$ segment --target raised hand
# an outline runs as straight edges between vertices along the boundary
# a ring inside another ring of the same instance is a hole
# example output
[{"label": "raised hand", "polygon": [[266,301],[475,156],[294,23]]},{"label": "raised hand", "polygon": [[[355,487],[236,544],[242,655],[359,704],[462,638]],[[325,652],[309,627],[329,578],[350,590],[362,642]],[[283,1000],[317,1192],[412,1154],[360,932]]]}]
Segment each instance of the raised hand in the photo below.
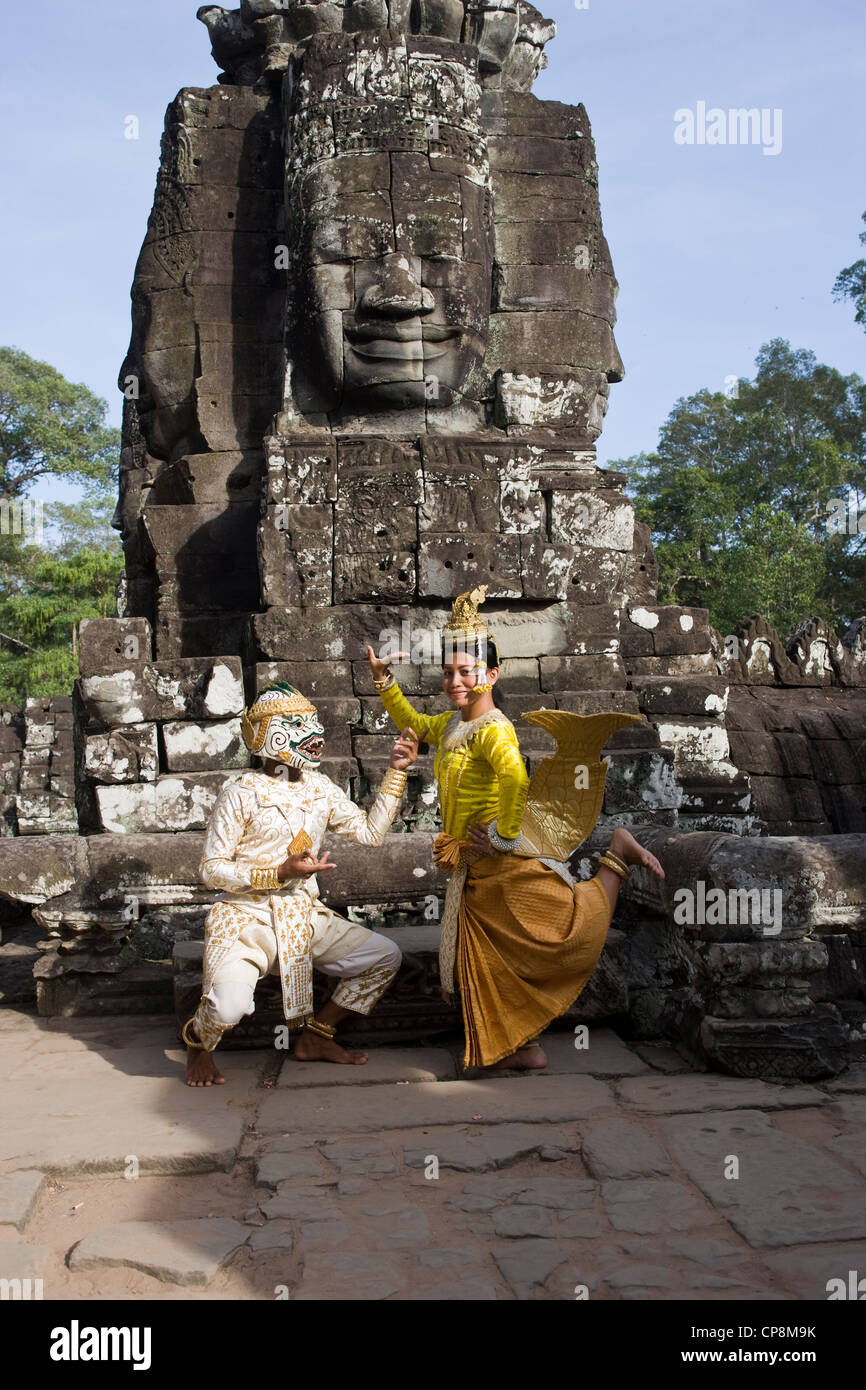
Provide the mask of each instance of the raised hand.
[{"label": "raised hand", "polygon": [[338,867],[333,863],[329,862],[329,852],[325,852],[319,859],[308,850],[301,854],[288,855],[278,869],[278,875],[282,882],[288,879],[301,877],[306,878],[320,871]]},{"label": "raised hand", "polygon": [[404,771],[418,758],[418,737],[412,729],[407,727],[401,731],[393,745],[389,759],[389,766],[397,770]]},{"label": "raised hand", "polygon": [[389,674],[391,661],[398,662],[408,658],[410,654],[406,652],[399,652],[384,662],[376,656],[372,646],[368,645],[366,649],[373,679],[382,680]]}]

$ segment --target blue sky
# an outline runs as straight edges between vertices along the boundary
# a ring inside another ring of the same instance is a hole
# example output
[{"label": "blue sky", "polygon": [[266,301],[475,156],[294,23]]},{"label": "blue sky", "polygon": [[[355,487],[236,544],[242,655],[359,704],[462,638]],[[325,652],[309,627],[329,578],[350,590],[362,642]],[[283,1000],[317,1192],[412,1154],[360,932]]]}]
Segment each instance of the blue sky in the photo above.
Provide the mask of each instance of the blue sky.
[{"label": "blue sky", "polygon": [[[550,0],[543,8],[560,29],[534,91],[541,97],[585,104],[596,138],[603,219],[620,287],[617,339],[628,377],[615,387],[598,454],[601,462],[655,447],[659,427],[677,398],[706,386],[721,391],[727,376],[749,376],[760,344],[780,335],[844,372],[866,373],[866,335],[854,322],[851,304],[832,302],[836,272],[862,255],[858,239],[866,198],[866,132],[861,105],[866,83],[866,12],[860,0],[591,0],[580,10],[569,0]],[[152,199],[165,106],[182,86],[210,86],[217,78],[205,29],[195,19],[196,0],[32,0],[5,13],[0,176],[8,200],[0,228],[0,340],[52,363],[69,378],[83,381],[109,401],[112,421],[119,424],[121,399],[115,383],[129,337],[129,287]],[[676,145],[674,113],[703,101],[709,107],[782,109],[782,152],[768,157],[758,145]],[[139,117],[140,139],[123,138],[126,116]]]}]

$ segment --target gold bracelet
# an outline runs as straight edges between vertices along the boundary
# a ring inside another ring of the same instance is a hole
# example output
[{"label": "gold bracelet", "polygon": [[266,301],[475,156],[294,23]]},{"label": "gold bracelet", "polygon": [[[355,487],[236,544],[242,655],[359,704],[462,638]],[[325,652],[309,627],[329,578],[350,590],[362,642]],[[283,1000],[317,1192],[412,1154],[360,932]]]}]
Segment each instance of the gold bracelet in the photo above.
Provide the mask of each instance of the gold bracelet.
[{"label": "gold bracelet", "polygon": [[388,672],[386,676],[382,678],[374,678],[373,681],[374,690],[380,694],[389,688],[394,683],[395,678],[392,672]]},{"label": "gold bracelet", "polygon": [[187,1046],[194,1049],[202,1050],[206,1050],[201,1042],[197,1041],[192,1041],[187,1035],[188,1030],[195,1020],[195,1015],[192,1016],[184,1026],[181,1033],[182,1039]]},{"label": "gold bracelet", "polygon": [[407,776],[405,771],[389,767],[384,774],[380,787],[380,793],[393,796],[402,797],[406,786]]},{"label": "gold bracelet", "polygon": [[605,867],[617,875],[621,880],[627,880],[630,876],[630,869],[627,867],[622,867],[611,859],[605,854],[599,858],[599,867]]},{"label": "gold bracelet", "polygon": [[318,1035],[329,1039],[333,1039],[336,1033],[336,1027],[327,1024],[318,1020],[313,1016],[305,1020],[305,1028],[310,1031]]},{"label": "gold bracelet", "polygon": [[609,848],[604,852],[608,859],[616,863],[624,870],[629,870],[629,865],[619,856],[611,850]]},{"label": "gold bracelet", "polygon": [[282,881],[279,877],[278,868],[253,868],[250,873],[251,887],[252,891],[273,891],[282,887]]}]

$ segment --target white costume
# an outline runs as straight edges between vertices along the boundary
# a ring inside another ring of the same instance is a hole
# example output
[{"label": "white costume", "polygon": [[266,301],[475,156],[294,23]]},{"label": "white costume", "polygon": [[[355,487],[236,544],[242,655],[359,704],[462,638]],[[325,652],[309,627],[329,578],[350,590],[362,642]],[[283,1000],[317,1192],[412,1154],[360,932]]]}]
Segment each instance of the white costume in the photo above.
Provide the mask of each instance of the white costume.
[{"label": "white costume", "polygon": [[208,824],[200,869],[202,882],[220,891],[206,921],[202,997],[192,1023],[201,1046],[212,1052],[225,1031],[254,1010],[253,990],[265,972],[280,973],[285,1018],[299,1024],[313,1013],[312,967],[341,978],[332,998],[336,1004],[367,1015],[398,971],[402,954],[392,941],[332,913],[320,899],[316,876],[290,879],[276,886],[274,871],[286,858],[301,831],[309,838],[308,851],[317,858],[327,829],[368,847],[381,845],[400,806],[404,774],[388,773],[368,815],[333,782],[319,771],[305,770],[297,781],[248,770],[222,787]]}]

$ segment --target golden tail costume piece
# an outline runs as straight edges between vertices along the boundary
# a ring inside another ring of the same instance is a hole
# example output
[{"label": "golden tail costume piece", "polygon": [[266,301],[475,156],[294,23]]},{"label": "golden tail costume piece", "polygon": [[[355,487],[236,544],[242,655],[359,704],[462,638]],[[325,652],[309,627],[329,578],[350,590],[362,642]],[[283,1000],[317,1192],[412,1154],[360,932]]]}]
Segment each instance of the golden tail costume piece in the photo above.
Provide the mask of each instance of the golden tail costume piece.
[{"label": "golden tail costume piece", "polygon": [[[466,1039],[464,1066],[488,1066],[508,1056],[536,1036],[570,1007],[588,982],[601,953],[612,916],[610,901],[598,878],[575,884],[562,862],[590,835],[601,809],[607,765],[598,759],[602,746],[616,730],[640,718],[613,712],[585,717],[558,710],[537,710],[522,716],[553,734],[557,751],[539,764],[530,783],[513,725],[498,708],[467,722],[455,711],[430,718],[413,709],[395,680],[380,696],[397,727],[410,726],[436,748],[435,766],[444,830],[434,844],[434,860],[449,876],[440,939],[440,975],[444,997],[453,995],[455,977],[459,989]],[[480,854],[466,838],[469,825],[495,820],[498,836],[512,844],[510,853]]]}]

